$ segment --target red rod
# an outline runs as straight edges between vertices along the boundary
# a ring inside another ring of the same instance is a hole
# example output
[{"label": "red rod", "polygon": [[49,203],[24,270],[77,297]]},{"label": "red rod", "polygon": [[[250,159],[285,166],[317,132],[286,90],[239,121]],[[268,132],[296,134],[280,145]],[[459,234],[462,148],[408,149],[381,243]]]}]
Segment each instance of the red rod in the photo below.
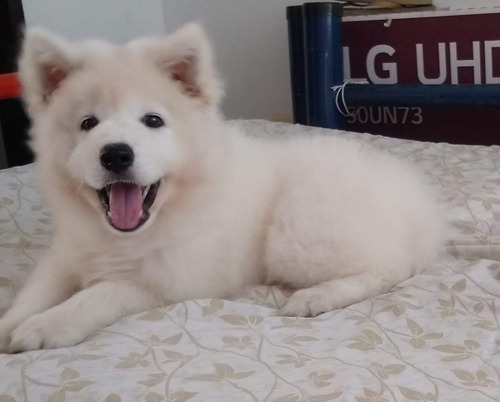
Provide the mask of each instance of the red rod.
[{"label": "red rod", "polygon": [[3,99],[16,98],[21,96],[21,85],[17,73],[10,73],[6,74],[0,74],[0,100]]}]

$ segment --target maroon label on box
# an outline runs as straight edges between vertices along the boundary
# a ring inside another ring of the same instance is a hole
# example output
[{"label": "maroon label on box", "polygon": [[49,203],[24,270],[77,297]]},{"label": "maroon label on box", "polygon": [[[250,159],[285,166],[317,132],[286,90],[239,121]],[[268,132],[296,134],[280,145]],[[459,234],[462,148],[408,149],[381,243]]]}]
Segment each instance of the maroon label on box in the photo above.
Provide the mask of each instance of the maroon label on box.
[{"label": "maroon label on box", "polygon": [[[418,17],[370,20],[346,20],[343,25],[345,78],[366,79],[373,84],[424,84],[428,85],[451,84],[500,84],[500,12],[484,14],[427,16]],[[353,115],[347,118],[347,129],[423,141],[440,141],[473,144],[500,144],[500,108],[451,108],[362,106],[350,109]]]}]

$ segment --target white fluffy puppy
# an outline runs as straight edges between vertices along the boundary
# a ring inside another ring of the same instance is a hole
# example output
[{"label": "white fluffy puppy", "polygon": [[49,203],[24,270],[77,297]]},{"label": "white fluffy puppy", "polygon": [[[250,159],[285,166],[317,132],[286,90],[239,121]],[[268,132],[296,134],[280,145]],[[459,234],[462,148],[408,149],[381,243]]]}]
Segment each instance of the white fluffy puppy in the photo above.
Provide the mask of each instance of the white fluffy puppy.
[{"label": "white fluffy puppy", "polygon": [[441,219],[430,192],[413,168],[389,155],[349,139],[348,132],[340,137],[306,137],[275,141],[247,137],[221,119],[218,108],[221,90],[212,62],[212,53],[204,32],[198,25],[189,25],[168,37],[135,41],[120,47],[97,41],[72,44],[39,30],[27,33],[20,65],[25,101],[33,121],[32,144],[37,156],[36,168],[40,189],[54,216],[55,232],[52,246],[0,323],[0,350],[13,351],[71,346],[123,316],[171,303],[198,298],[220,298],[238,294],[246,286],[260,283],[285,285],[296,289],[280,314],[306,316],[337,309],[385,292],[427,265],[435,255],[441,241]]}]

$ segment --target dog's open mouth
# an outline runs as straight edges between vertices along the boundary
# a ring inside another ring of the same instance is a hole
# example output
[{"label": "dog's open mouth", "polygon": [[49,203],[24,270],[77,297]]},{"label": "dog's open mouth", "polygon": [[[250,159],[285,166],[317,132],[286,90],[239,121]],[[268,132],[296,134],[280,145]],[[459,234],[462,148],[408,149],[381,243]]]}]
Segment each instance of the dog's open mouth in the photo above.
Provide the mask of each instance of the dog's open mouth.
[{"label": "dog's open mouth", "polygon": [[149,211],[155,200],[161,182],[159,181],[151,185],[145,187],[135,183],[127,182],[114,182],[97,191],[100,200],[106,211],[107,218],[111,225],[119,231],[128,232],[134,231],[141,227],[149,218]]}]

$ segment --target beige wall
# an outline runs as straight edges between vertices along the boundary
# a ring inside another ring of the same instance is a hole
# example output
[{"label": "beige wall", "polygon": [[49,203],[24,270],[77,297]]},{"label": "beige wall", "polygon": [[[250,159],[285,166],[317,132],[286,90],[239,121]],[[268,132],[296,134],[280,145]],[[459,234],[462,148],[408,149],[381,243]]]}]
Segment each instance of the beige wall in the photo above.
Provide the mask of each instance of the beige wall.
[{"label": "beige wall", "polygon": [[[155,35],[173,31],[182,25],[193,20],[202,21],[214,43],[218,66],[226,83],[227,96],[223,104],[224,113],[231,118],[282,118],[291,115],[291,106],[288,59],[287,29],[285,11],[287,5],[301,4],[303,1],[284,0],[79,0],[23,0],[24,7],[28,26],[43,26],[70,38],[100,37],[120,43],[141,35]],[[461,7],[499,5],[499,0],[435,0],[436,5],[444,7]]]}]

